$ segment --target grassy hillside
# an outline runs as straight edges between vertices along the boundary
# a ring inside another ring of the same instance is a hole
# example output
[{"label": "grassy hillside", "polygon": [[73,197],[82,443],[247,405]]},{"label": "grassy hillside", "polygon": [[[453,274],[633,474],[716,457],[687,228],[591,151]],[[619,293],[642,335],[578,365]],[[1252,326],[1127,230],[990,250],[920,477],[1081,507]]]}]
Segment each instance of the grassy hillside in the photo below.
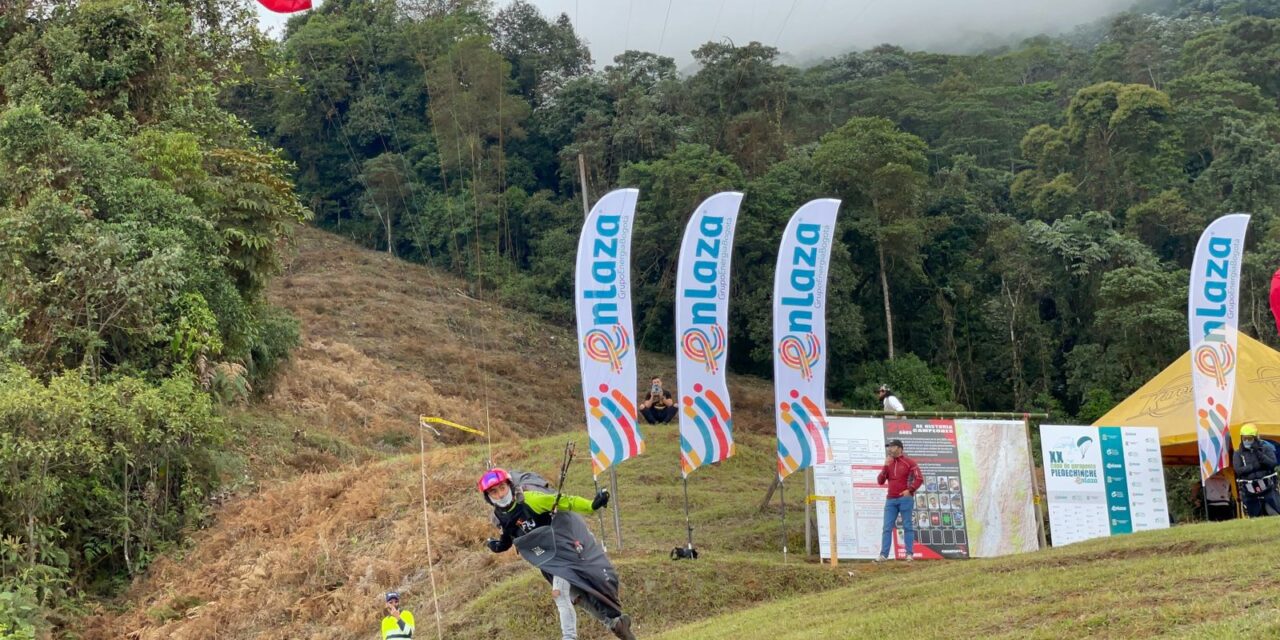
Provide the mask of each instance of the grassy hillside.
[{"label": "grassy hillside", "polygon": [[[417,416],[430,413],[483,429],[488,411],[496,463],[554,475],[567,436],[587,450],[571,327],[551,326],[472,297],[464,281],[358,247],[324,232],[299,228],[294,251],[270,295],[302,320],[303,344],[264,401],[233,416],[239,434],[232,448],[248,462],[210,524],[184,549],[164,557],[119,601],[102,606],[81,625],[86,638],[255,638],[282,630],[308,638],[347,638],[374,630],[380,611],[379,593],[400,589],[423,617],[430,594],[423,529]],[[443,428],[441,438],[428,433],[426,462],[433,548],[442,607],[453,637],[475,637],[478,621],[500,625],[505,616],[528,618],[527,605],[508,597],[503,614],[473,608],[477,597],[536,588],[536,574],[512,555],[495,557],[480,545],[492,533],[473,486],[489,454],[484,439]],[[698,472],[689,483],[699,544],[709,555],[698,571],[733,571],[724,555],[766,551],[777,546],[777,513],[755,513],[773,474],[769,386],[758,379],[732,378],[740,456],[718,468]],[[626,597],[661,611],[671,600],[649,601],[645,591],[664,591],[670,599],[688,592],[688,581],[666,573],[666,553],[684,538],[675,426],[646,429],[649,454],[624,464],[620,473],[626,552],[615,555],[626,568]],[[798,564],[762,574],[759,593],[791,593],[833,586],[831,575],[807,580],[807,568]],[[589,463],[583,455],[569,479],[572,491],[591,494]],[[672,376],[672,358],[641,352],[641,370]],[[726,609],[707,607],[695,616],[670,617],[672,625]],[[538,597],[537,604],[552,616],[551,600]],[[755,600],[735,597],[739,608]]]},{"label": "grassy hillside", "polygon": [[[274,415],[299,417],[310,431],[330,432],[356,443],[374,446],[388,452],[417,451],[417,416],[436,414],[467,425],[491,424],[495,441],[584,429],[574,328],[552,325],[474,297],[467,282],[428,267],[410,264],[310,227],[297,229],[295,248],[281,277],[273,283],[270,299],[301,319],[303,342],[263,407]],[[772,431],[771,388],[759,379],[734,377],[731,384],[740,431]],[[641,351],[638,359],[643,377],[655,373],[674,383],[674,359]],[[462,433],[445,430],[443,443],[465,442]]]},{"label": "grassy hillside", "polygon": [[751,637],[772,639],[892,637],[907,632],[914,638],[1101,638],[1166,636],[1188,638],[1280,638],[1280,585],[1277,581],[1277,521],[1266,519],[1190,526],[1093,541],[1021,556],[990,560],[887,566],[865,574],[856,586],[776,602],[741,613],[712,618],[657,636],[669,640],[706,640]]},{"label": "grassy hillside", "polygon": [[[400,590],[426,626],[430,624],[431,590],[423,523],[418,456],[408,455],[329,473],[305,475],[225,506],[212,527],[198,534],[189,549],[157,562],[118,612],[105,612],[86,623],[87,638],[241,638],[257,638],[268,632],[307,638],[347,638],[373,630],[379,615],[379,595],[390,588]],[[695,474],[690,481],[692,515],[703,560],[674,563],[665,555],[684,538],[684,522],[676,464],[678,447],[674,428],[650,429],[648,454],[624,464],[620,473],[625,551],[612,553],[621,566],[624,602],[642,619],[647,633],[774,598],[849,584],[854,578],[803,562],[779,563],[777,511],[755,512],[771,478],[771,439],[744,434],[738,458]],[[427,454],[425,464],[436,580],[448,638],[487,638],[501,630],[516,632],[515,637],[549,637],[554,628],[554,610],[544,581],[512,553],[494,556],[481,543],[493,533],[474,484],[487,456],[484,445],[441,447]],[[494,458],[503,465],[554,475],[567,436],[495,444]],[[588,495],[593,491],[588,463],[579,459],[571,471],[567,490]],[[579,451],[586,449],[585,434],[573,433]],[[792,516],[793,535],[800,536],[800,518]],[[589,631],[583,638],[605,637]]]}]

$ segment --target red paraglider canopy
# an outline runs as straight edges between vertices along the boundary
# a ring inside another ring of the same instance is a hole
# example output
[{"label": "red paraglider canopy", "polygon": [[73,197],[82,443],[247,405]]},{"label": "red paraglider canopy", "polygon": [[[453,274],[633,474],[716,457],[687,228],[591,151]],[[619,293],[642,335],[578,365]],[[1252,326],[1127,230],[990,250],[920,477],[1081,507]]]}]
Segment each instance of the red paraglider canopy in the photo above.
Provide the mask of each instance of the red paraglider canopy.
[{"label": "red paraglider canopy", "polygon": [[1278,269],[1273,276],[1271,282],[1269,299],[1271,312],[1276,322],[1278,332],[1280,332],[1280,269]]},{"label": "red paraglider canopy", "polygon": [[259,0],[260,3],[269,10],[278,13],[291,13],[306,10],[311,8],[312,4],[311,0]]}]

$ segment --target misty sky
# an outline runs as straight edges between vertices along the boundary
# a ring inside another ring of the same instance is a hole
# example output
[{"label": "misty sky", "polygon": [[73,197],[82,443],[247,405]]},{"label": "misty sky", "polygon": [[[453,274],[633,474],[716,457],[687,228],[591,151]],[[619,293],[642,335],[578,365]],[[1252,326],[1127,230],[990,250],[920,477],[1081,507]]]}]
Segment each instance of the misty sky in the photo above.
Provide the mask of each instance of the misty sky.
[{"label": "misty sky", "polygon": [[[797,61],[890,43],[913,49],[948,51],[980,49],[1005,43],[1009,37],[1061,32],[1129,7],[1131,0],[669,0],[530,0],[550,17],[565,12],[574,23],[578,34],[587,40],[597,67],[610,62],[615,55],[627,49],[640,49],[674,57],[681,69],[691,64],[690,50],[709,40],[727,38],[740,45],[753,40],[776,46]],[[274,27],[278,35],[285,20],[260,8],[264,26]],[[500,7],[509,0],[495,0]]]}]

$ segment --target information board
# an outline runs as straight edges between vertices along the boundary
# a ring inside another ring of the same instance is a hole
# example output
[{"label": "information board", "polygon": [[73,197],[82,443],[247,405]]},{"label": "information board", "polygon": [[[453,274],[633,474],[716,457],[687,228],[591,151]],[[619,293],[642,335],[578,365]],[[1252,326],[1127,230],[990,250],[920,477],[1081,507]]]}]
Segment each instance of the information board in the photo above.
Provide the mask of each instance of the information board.
[{"label": "information board", "polygon": [[1169,527],[1169,518],[1157,428],[1147,427],[1041,425],[1041,438],[1052,541],[1055,547],[1087,539]]}]

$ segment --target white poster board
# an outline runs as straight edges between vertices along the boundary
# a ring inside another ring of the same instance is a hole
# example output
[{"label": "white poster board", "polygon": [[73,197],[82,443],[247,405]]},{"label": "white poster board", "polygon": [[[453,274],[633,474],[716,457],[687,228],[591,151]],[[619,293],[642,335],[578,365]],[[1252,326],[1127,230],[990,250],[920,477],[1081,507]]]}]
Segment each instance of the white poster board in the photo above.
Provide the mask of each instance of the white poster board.
[{"label": "white poster board", "polygon": [[1169,518],[1157,428],[1147,427],[1103,427],[1056,425],[1041,425],[1040,430],[1052,542],[1055,547],[1087,539],[1169,527]]},{"label": "white poster board", "polygon": [[[886,488],[876,484],[877,476],[884,465],[885,445],[882,420],[877,418],[830,417],[828,433],[834,461],[814,467],[814,495],[835,497],[837,522],[837,557],[843,559],[870,559],[879,555]],[[820,556],[830,558],[829,505],[824,502],[815,503]]]}]

